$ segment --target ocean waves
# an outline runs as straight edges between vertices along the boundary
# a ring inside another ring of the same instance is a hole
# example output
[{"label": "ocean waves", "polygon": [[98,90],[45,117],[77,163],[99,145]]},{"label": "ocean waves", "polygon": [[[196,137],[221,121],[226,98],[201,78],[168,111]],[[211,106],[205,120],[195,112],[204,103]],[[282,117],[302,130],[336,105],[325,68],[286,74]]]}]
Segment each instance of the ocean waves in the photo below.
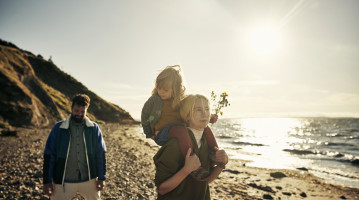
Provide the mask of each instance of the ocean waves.
[{"label": "ocean waves", "polygon": [[307,150],[289,149],[283,149],[283,151],[288,152],[292,154],[305,156],[306,155],[315,155],[315,157],[306,158],[308,159],[323,160],[327,160],[340,162],[349,163],[353,165],[355,165],[359,167],[359,159],[352,155],[346,155],[341,153],[335,152],[336,153],[331,152],[327,152],[313,151]]},{"label": "ocean waves", "polygon": [[219,120],[213,127],[214,132],[220,145],[237,151],[239,157],[244,156],[246,160],[251,160],[255,163],[261,163],[260,167],[267,167],[271,168],[270,165],[276,164],[275,167],[293,168],[295,169],[299,167],[312,168],[325,174],[341,174],[342,177],[359,177],[359,119],[355,118],[250,118],[248,119],[225,119]]}]

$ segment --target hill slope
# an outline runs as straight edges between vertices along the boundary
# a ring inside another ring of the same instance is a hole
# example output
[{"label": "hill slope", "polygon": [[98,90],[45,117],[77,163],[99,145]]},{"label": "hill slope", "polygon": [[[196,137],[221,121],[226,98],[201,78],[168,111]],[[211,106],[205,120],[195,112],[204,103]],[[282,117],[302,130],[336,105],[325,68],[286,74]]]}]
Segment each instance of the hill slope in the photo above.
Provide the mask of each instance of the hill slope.
[{"label": "hill slope", "polygon": [[41,127],[52,126],[55,122],[67,117],[70,112],[71,100],[74,95],[78,93],[86,93],[91,99],[91,104],[88,110],[88,115],[92,120],[116,123],[130,123],[135,122],[128,112],[118,106],[108,102],[100,97],[74,78],[59,69],[54,63],[44,60],[41,55],[36,56],[30,52],[22,50],[13,44],[0,39],[0,127],[5,127],[9,125],[19,127]]}]

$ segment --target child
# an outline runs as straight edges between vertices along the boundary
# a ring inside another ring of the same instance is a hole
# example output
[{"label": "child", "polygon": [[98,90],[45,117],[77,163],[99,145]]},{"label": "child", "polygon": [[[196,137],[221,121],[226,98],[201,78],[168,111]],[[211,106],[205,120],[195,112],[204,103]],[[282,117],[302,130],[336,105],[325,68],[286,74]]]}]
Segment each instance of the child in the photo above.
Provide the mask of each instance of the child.
[{"label": "child", "polygon": [[[183,135],[188,135],[193,143],[193,152],[196,152],[191,157],[189,149],[185,157],[179,152],[180,144],[175,139],[171,139],[159,149],[154,158],[156,169],[155,180],[155,184],[158,189],[158,199],[210,199],[209,183],[216,179],[228,162],[228,157],[225,151],[216,149],[215,156],[212,158],[217,162],[224,164],[213,167],[213,163],[210,159],[210,147],[207,139],[204,135],[204,130],[208,125],[210,116],[209,109],[209,103],[207,98],[201,95],[187,95],[180,105],[180,115],[186,122],[188,126],[188,131],[182,132]],[[210,171],[208,181],[199,181],[188,175],[200,166],[207,171]]]},{"label": "child", "polygon": [[[193,149],[191,141],[187,134],[183,134],[186,130],[184,121],[181,118],[179,112],[179,106],[180,102],[184,97],[185,89],[181,74],[181,67],[178,65],[166,67],[156,78],[155,87],[152,92],[152,96],[146,102],[143,107],[141,115],[141,121],[144,133],[146,134],[146,137],[154,139],[157,144],[161,146],[165,144],[170,138],[177,138],[180,145],[181,154],[185,156],[189,148]],[[218,146],[211,130],[208,126],[205,130],[206,136],[210,146],[211,150]],[[196,179],[205,181],[208,178],[209,172],[200,168],[191,174]]]}]

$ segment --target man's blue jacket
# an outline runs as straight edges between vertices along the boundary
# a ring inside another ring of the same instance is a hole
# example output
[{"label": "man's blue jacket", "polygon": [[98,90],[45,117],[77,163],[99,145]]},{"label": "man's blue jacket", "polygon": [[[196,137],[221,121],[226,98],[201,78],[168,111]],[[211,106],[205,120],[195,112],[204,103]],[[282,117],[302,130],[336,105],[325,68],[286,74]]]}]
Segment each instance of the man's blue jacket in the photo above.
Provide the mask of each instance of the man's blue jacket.
[{"label": "man's blue jacket", "polygon": [[[70,138],[71,138],[69,129],[71,117],[70,117],[65,120],[57,123],[53,128],[48,137],[45,148],[44,155],[43,180],[44,184],[53,182],[56,184],[64,184],[64,179],[66,171],[66,167],[70,145]],[[105,180],[106,170],[106,147],[104,142],[102,133],[99,127],[96,123],[91,121],[85,116],[85,126],[83,134],[84,139],[86,148],[87,162],[88,169],[89,175],[89,179],[97,178],[100,180]]]}]

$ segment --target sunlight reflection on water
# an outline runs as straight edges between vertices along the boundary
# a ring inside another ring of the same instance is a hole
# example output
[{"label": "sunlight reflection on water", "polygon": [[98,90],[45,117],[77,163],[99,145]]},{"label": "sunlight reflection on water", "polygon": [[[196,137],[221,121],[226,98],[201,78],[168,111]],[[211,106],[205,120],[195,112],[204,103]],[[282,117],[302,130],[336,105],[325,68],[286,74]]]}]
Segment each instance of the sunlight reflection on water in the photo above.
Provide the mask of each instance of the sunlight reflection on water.
[{"label": "sunlight reflection on water", "polygon": [[225,149],[231,159],[237,159],[246,161],[247,166],[282,169],[293,169],[301,167],[308,168],[311,172],[340,176],[334,180],[347,180],[345,184],[351,186],[359,188],[357,181],[359,177],[359,168],[351,163],[351,161],[359,158],[359,147],[358,143],[359,135],[359,119],[329,118],[246,118],[242,119],[226,119],[220,120],[212,126],[220,147]]},{"label": "sunlight reflection on water", "polygon": [[[237,123],[241,124],[242,134],[248,137],[241,137],[240,142],[248,145],[242,146],[242,151],[237,151],[237,153],[231,152],[231,154],[240,154],[242,155],[235,155],[236,158],[247,160],[251,160],[253,162],[246,164],[250,166],[272,168],[293,168],[293,162],[296,165],[303,161],[289,155],[290,154],[282,150],[290,148],[290,144],[302,142],[301,139],[289,137],[290,130],[301,125],[296,119],[284,118],[251,118],[249,119],[239,119]],[[242,154],[244,152],[251,152],[251,154]],[[257,155],[255,159],[253,159],[253,154]]]}]

